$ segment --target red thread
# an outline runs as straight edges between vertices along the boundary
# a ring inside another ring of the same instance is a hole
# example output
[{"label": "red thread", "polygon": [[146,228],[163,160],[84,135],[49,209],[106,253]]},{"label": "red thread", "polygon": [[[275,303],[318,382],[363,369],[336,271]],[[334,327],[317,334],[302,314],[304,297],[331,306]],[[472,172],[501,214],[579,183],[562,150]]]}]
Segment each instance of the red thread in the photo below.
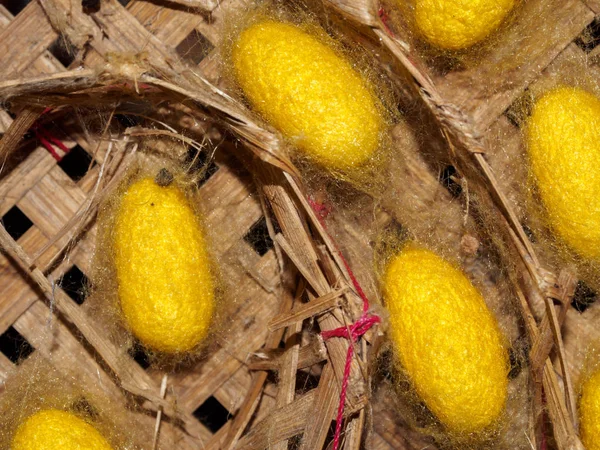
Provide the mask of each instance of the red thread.
[{"label": "red thread", "polygon": [[[69,153],[70,149],[59,139],[53,134],[42,126],[35,123],[32,128],[37,138],[40,142],[53,157],[59,162],[61,161],[64,156]],[[51,108],[44,108],[46,109],[40,114],[43,115],[51,111]],[[60,156],[55,147],[55,146],[62,151],[65,155]]]},{"label": "red thread", "polygon": [[321,224],[325,227],[323,220],[326,219],[331,212],[332,208],[330,206],[308,197],[308,202],[311,207],[318,217]]},{"label": "red thread", "polygon": [[389,16],[382,6],[378,11],[378,15],[381,21],[389,35],[393,36],[394,34],[388,24],[389,24]]},{"label": "red thread", "polygon": [[[348,326],[344,326],[331,330],[322,331],[321,336],[325,341],[333,337],[343,338],[350,341],[345,364],[344,371],[336,420],[336,425],[333,443],[333,450],[338,450],[341,436],[343,417],[345,406],[351,366],[352,358],[354,354],[354,345],[358,339],[362,336],[373,326],[381,321],[380,316],[368,313],[369,305],[369,301],[366,295],[342,254],[338,249],[338,253],[346,269],[354,287],[363,302],[363,311],[361,317],[356,321]],[[326,229],[323,219],[323,210],[330,214],[331,208],[324,205],[309,198],[308,202],[318,216],[323,228]]]},{"label": "red thread", "polygon": [[[350,373],[352,358],[354,354],[354,343],[370,329],[374,325],[381,322],[380,316],[368,314],[368,301],[359,285],[351,272],[348,268],[351,279],[357,288],[358,287],[359,294],[363,300],[363,313],[358,320],[347,327],[341,327],[331,330],[322,331],[321,334],[324,340],[334,337],[344,338],[351,341],[348,348],[340,396],[340,401],[338,407],[333,445],[333,450],[338,450],[341,435],[341,431],[346,400],[346,396]],[[341,257],[345,265],[348,265]]]},{"label": "red thread", "polygon": [[46,149],[54,158],[56,160],[60,162],[61,158],[61,157],[56,151],[52,145],[52,143],[45,139],[45,138],[40,131],[36,130],[34,130],[37,138],[40,142]]},{"label": "red thread", "polygon": [[40,142],[57,161],[60,162],[64,156],[60,156],[54,147],[55,146],[64,152],[65,156],[71,150],[59,139],[47,130],[41,127],[34,127],[34,131],[36,135]]}]

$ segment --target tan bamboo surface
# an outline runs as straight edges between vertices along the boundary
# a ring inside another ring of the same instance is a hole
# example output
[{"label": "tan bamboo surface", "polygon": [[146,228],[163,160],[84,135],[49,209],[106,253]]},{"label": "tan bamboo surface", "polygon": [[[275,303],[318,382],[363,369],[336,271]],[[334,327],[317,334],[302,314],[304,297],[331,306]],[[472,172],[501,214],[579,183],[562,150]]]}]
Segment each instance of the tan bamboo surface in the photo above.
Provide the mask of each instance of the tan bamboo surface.
[{"label": "tan bamboo surface", "polygon": [[[0,226],[0,335],[13,327],[39,354],[65,373],[77,366],[81,382],[124,404],[140,406],[130,414],[153,430],[156,410],[164,411],[158,448],[192,448],[286,449],[290,439],[302,434],[298,448],[319,449],[331,441],[330,426],[338,406],[340,385],[348,343],[341,338],[326,342],[302,330],[302,321],[317,320],[322,331],[350,323],[359,316],[360,303],[335,246],[307,202],[305,189],[294,168],[279,151],[279,137],[223,92],[216,48],[224,37],[224,17],[246,3],[234,0],[129,1],[125,7],[116,0],[102,0],[100,11],[87,14],[75,0],[33,0],[14,17],[0,4],[0,98],[20,106],[12,115],[0,110],[0,161],[0,216],[17,207],[33,224],[16,242]],[[539,83],[575,59],[593,73],[599,46],[586,53],[575,43],[600,10],[599,2],[575,0],[532,0],[524,4],[521,18],[539,17],[544,27],[523,29],[532,21],[516,19],[501,40],[471,69],[440,74],[412,46],[412,36],[396,28],[392,34],[381,20],[379,4],[366,0],[329,0],[314,7],[334,19],[345,16],[367,48],[380,45],[403,95],[428,125],[428,141],[410,138],[404,127],[415,125],[409,120],[393,129],[394,148],[403,148],[403,163],[392,162],[392,174],[403,183],[392,183],[375,215],[379,229],[393,220],[443,235],[465,253],[467,270],[477,272],[480,262],[468,248],[479,245],[465,195],[455,199],[439,181],[439,170],[452,163],[465,193],[472,190],[478,201],[472,206],[486,211],[501,243],[500,255],[511,259],[514,287],[519,296],[530,345],[528,371],[532,374],[532,414],[527,434],[536,449],[539,445],[543,386],[555,444],[558,449],[580,448],[574,411],[575,391],[585,341],[597,337],[597,303],[580,313],[569,306],[576,281],[567,270],[551,272],[537,256],[521,225],[524,215],[514,196],[520,179],[505,170],[522,151],[520,131],[509,120],[511,107],[532,83]],[[79,180],[73,181],[44,147],[16,148],[47,105],[82,104],[109,111],[115,99],[101,87],[130,81],[123,95],[134,100],[140,87],[151,101],[174,95],[187,101],[181,120],[172,109],[161,117],[193,134],[219,141],[225,129],[244,145],[230,138],[215,155],[216,172],[198,189],[208,211],[206,226],[220,230],[213,247],[238,305],[224,334],[207,357],[190,369],[169,376],[166,400],[160,394],[162,371],[146,370],[101,331],[89,315],[55,284],[74,264],[84,273],[90,273],[96,233],[94,214],[99,201],[118,180],[129,160],[139,156],[136,128],[109,136],[89,135],[74,116],[56,114],[67,146],[83,148],[96,163]],[[432,442],[398,420],[386,381],[371,388],[368,370],[381,336],[374,329],[356,344],[359,357],[353,360],[346,416],[344,449],[401,449],[434,448]],[[196,410],[216,399],[229,414],[229,420],[214,433]],[[245,237],[264,216],[274,246],[261,257]],[[27,366],[28,358],[16,365],[0,352],[0,380]],[[505,61],[513,47],[531,50],[526,62],[507,69]],[[62,43],[74,49],[69,67],[64,67],[52,52]],[[310,371],[316,380],[311,389],[295,393],[297,377]],[[418,210],[431,210],[436,223],[418,224]],[[354,239],[358,256],[370,250],[368,240]],[[361,227],[350,220],[345,224],[350,236]],[[358,263],[351,252],[345,253],[351,266]],[[303,293],[312,301],[299,303]],[[276,371],[275,382],[267,375]]]}]

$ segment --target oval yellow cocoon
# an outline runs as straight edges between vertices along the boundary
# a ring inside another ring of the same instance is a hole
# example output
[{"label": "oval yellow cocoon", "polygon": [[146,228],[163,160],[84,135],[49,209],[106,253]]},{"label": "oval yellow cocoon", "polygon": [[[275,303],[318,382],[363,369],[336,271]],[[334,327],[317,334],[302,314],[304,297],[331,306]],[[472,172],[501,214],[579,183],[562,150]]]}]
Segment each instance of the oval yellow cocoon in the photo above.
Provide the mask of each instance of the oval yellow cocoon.
[{"label": "oval yellow cocoon", "polygon": [[428,250],[409,246],[389,262],[384,279],[384,292],[386,304],[390,315],[390,335],[396,355],[416,391],[427,406],[450,432],[463,434],[481,431],[489,427],[500,417],[505,405],[507,394],[508,355],[496,320],[487,307],[481,295],[461,271],[445,260]]},{"label": "oval yellow cocoon", "polygon": [[592,259],[600,259],[600,99],[582,89],[569,87],[559,87],[549,92],[537,101],[527,125],[527,146],[531,169],[542,201],[547,213],[547,219],[551,227],[572,249],[585,258]]},{"label": "oval yellow cocoon", "polygon": [[54,409],[47,409],[39,412],[27,418],[18,428],[12,441],[11,450],[112,450],[111,446],[94,427],[71,413]]},{"label": "oval yellow cocoon", "polygon": [[580,427],[582,440],[587,450],[600,450],[600,369],[591,375],[586,381],[583,386],[582,392],[579,405]]},{"label": "oval yellow cocoon", "polygon": [[197,218],[183,192],[176,185],[158,186],[152,178],[144,178],[132,184],[124,194],[118,209],[114,231],[114,247],[120,304],[125,319],[130,329],[143,345],[161,352],[174,353],[190,351],[207,336],[215,302],[209,259],[203,235]]},{"label": "oval yellow cocoon", "polygon": [[373,95],[364,78],[344,59],[322,41],[293,24],[265,20],[250,26],[240,34],[233,46],[232,59],[235,78],[252,107],[287,138],[294,142],[308,157],[325,167],[336,170],[347,170],[361,166],[374,156],[379,146],[381,133],[384,123],[377,100]]},{"label": "oval yellow cocoon", "polygon": [[416,0],[415,9],[415,18],[418,29],[430,43],[442,49],[449,50],[459,50],[467,48],[483,40],[496,30],[514,6],[516,0]]}]

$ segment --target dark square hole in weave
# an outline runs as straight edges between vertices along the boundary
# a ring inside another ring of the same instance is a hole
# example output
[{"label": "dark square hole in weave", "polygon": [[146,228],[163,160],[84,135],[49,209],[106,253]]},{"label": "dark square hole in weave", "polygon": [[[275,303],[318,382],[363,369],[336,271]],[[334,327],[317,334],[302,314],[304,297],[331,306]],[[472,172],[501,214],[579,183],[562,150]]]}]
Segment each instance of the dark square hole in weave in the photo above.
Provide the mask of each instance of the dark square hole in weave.
[{"label": "dark square hole in weave", "polygon": [[298,370],[296,378],[296,393],[304,393],[310,390],[317,388],[319,383],[320,371],[318,375],[315,369],[316,365],[308,369]]},{"label": "dark square hole in weave", "polygon": [[522,227],[525,234],[532,243],[536,243],[537,241],[535,234],[534,235],[533,231],[528,225],[524,224],[523,223]]},{"label": "dark square hole in weave", "polygon": [[211,396],[199,407],[193,412],[194,416],[212,432],[215,433],[227,422],[230,415],[229,411],[213,396]]},{"label": "dark square hole in weave", "polygon": [[2,0],[0,3],[14,16],[18,15],[32,0]]},{"label": "dark square hole in weave", "polygon": [[128,354],[145,370],[150,367],[150,361],[149,357],[147,353],[144,349],[142,345],[136,342],[133,346],[128,349]]},{"label": "dark square hole in weave", "polygon": [[288,439],[288,444],[287,449],[290,450],[297,450],[301,448],[303,434],[298,434]]},{"label": "dark square hole in weave", "polygon": [[457,172],[454,166],[450,165],[441,170],[439,181],[450,193],[454,197],[460,196],[462,189],[461,185],[456,181]]},{"label": "dark square hole in weave", "polygon": [[92,158],[80,145],[76,145],[66,154],[58,164],[67,175],[75,182],[79,181],[87,172],[89,168],[96,163],[92,163]]},{"label": "dark square hole in weave", "polygon": [[82,8],[84,13],[87,14],[91,14],[99,12],[101,5],[101,0],[81,0]]},{"label": "dark square hole in weave", "polygon": [[126,7],[131,1],[132,0],[118,0],[118,1],[122,6]]},{"label": "dark square hole in weave", "polygon": [[600,17],[596,17],[590,24],[576,40],[575,42],[583,51],[587,53],[591,52],[594,48],[600,44]]},{"label": "dark square hole in weave", "polygon": [[0,350],[9,360],[15,364],[18,364],[29,356],[35,350],[29,343],[15,328],[11,326],[6,330],[4,334],[0,335]]},{"label": "dark square hole in weave", "polygon": [[504,115],[508,120],[511,124],[518,128],[521,128],[522,122],[520,115],[512,108],[508,108],[504,113]]},{"label": "dark square hole in weave", "polygon": [[33,225],[32,221],[15,205],[2,217],[2,222],[6,230],[11,237],[15,240],[17,240],[29,230]]},{"label": "dark square hole in weave", "polygon": [[262,256],[268,252],[273,246],[273,242],[270,237],[268,231],[266,220],[263,216],[259,221],[254,224],[249,231],[244,237],[244,240],[249,243],[260,256]]},{"label": "dark square hole in weave", "polygon": [[177,53],[183,58],[194,65],[198,65],[210,52],[214,47],[201,33],[194,29],[176,48]]},{"label": "dark square hole in weave", "polygon": [[66,68],[68,68],[74,60],[76,53],[76,49],[64,35],[60,35],[48,48],[48,51]]},{"label": "dark square hole in weave", "polygon": [[208,161],[208,156],[206,151],[199,151],[194,148],[190,148],[187,153],[184,164],[186,169],[190,172],[198,175],[198,186],[201,186],[218,171],[219,168],[213,160]]},{"label": "dark square hole in weave", "polygon": [[510,348],[509,351],[509,355],[510,369],[508,374],[508,378],[512,380],[516,378],[521,373],[523,366],[523,358],[518,353],[516,349]]},{"label": "dark square hole in weave", "polygon": [[585,283],[582,281],[578,281],[576,287],[572,302],[571,304],[574,309],[581,313],[582,313],[597,300],[597,292],[591,288]]},{"label": "dark square hole in weave", "polygon": [[123,126],[126,128],[128,128],[136,126],[140,123],[140,121],[138,117],[134,115],[122,114],[115,114],[114,118]]},{"label": "dark square hole in weave", "polygon": [[529,88],[525,88],[523,94],[518,97],[503,113],[510,123],[518,128],[522,128],[532,113],[535,102],[535,99],[533,94]]},{"label": "dark square hole in weave", "polygon": [[58,284],[77,304],[82,305],[84,302],[87,296],[90,284],[89,280],[85,274],[74,264],[68,271],[63,274],[63,276],[59,279]]},{"label": "dark square hole in weave", "polygon": [[90,403],[86,397],[80,396],[72,403],[71,407],[73,410],[81,415],[93,420],[97,420],[99,417],[99,411],[94,405]]}]

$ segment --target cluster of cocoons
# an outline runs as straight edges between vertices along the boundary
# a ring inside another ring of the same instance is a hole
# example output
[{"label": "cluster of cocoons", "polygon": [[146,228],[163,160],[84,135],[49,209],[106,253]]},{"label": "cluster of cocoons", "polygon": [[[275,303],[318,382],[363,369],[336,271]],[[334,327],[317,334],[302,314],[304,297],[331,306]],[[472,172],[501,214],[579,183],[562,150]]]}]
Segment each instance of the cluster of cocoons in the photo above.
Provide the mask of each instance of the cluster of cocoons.
[{"label": "cluster of cocoons", "polygon": [[436,47],[446,50],[462,50],[470,47],[482,41],[495,31],[514,7],[516,0],[415,0],[415,20],[418,28],[427,41]]},{"label": "cluster of cocoons", "polygon": [[112,446],[108,442],[94,427],[72,413],[55,409],[46,409],[38,412],[29,417],[18,427],[11,444],[11,450],[54,450],[58,449],[65,450],[112,450]]},{"label": "cluster of cocoons", "polygon": [[213,280],[211,274],[209,257],[198,218],[182,190],[174,184],[160,186],[153,178],[143,178],[131,185],[123,195],[118,209],[114,231],[114,249],[120,305],[128,327],[144,346],[158,352],[171,353],[187,352],[199,345],[208,334],[215,304]]},{"label": "cluster of cocoons", "polygon": [[253,24],[240,33],[232,48],[232,60],[235,78],[249,103],[258,113],[315,162],[328,169],[347,172],[359,168],[374,157],[380,142],[380,134],[385,125],[379,102],[374,96],[365,78],[331,47],[325,38],[316,37],[293,24],[266,19]]},{"label": "cluster of cocoons", "polygon": [[547,221],[555,233],[569,246],[582,257],[594,260],[600,259],[600,174],[599,166],[600,156],[600,100],[594,95],[581,89],[572,87],[558,87],[548,92],[537,101],[527,125],[527,147],[532,174],[547,214]]},{"label": "cluster of cocoons", "polygon": [[443,258],[428,250],[409,244],[388,263],[383,283],[385,300],[390,319],[390,336],[397,359],[418,394],[430,410],[451,433],[462,435],[481,432],[494,426],[503,412],[507,396],[508,353],[497,322],[487,307],[482,296],[461,271]]},{"label": "cluster of cocoons", "polygon": [[585,382],[583,386],[579,405],[580,427],[582,440],[587,450],[600,450],[600,370],[596,370]]}]

